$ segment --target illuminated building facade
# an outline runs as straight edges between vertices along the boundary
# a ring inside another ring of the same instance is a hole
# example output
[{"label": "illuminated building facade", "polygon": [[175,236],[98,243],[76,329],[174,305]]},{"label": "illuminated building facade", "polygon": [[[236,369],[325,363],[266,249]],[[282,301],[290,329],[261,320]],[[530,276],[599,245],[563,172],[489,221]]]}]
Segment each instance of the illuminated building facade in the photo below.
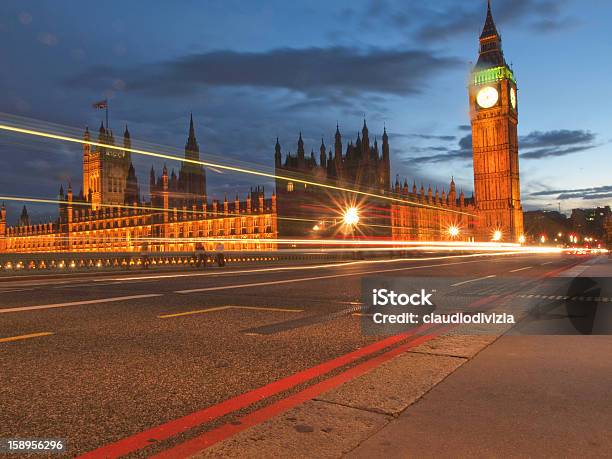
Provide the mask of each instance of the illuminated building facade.
[{"label": "illuminated building facade", "polygon": [[[99,147],[93,147],[88,144],[83,144],[83,198],[91,204],[93,210],[99,209],[103,204],[110,205],[124,205],[125,195],[128,182],[128,175],[133,169],[130,152],[122,150],[110,149]],[[101,124],[99,130],[97,142],[109,145],[115,145],[115,139],[111,130]],[[126,125],[122,144],[127,148],[131,147],[130,135]],[[90,133],[87,127],[84,134],[84,140],[90,141]]]},{"label": "illuminated building facade", "polygon": [[[277,138],[274,156],[275,160],[276,190],[278,201],[279,231],[281,235],[296,237],[316,237],[338,235],[342,212],[349,206],[359,207],[361,215],[366,218],[365,225],[361,225],[360,234],[370,236],[390,236],[389,207],[387,202],[375,203],[376,198],[360,199],[359,195],[332,188],[340,187],[365,191],[377,195],[388,194],[390,187],[389,181],[390,165],[388,136],[385,130],[382,137],[382,147],[380,151],[376,138],[371,145],[366,120],[354,143],[350,140],[344,152],[342,136],[337,125],[332,148],[328,152],[323,139],[319,148],[319,163],[315,158],[314,150],[306,157],[302,133],[298,137],[296,155],[288,153],[284,159],[280,143]],[[330,187],[323,188],[304,182],[321,183]]]},{"label": "illuminated building facade", "polygon": [[415,181],[410,191],[406,180],[402,187],[397,180],[394,189],[395,195],[411,202],[415,202],[420,205],[409,205],[393,203],[391,207],[391,214],[392,236],[394,240],[415,240],[419,241],[444,240],[454,240],[469,241],[474,239],[475,228],[477,223],[473,198],[466,199],[463,190],[457,195],[454,179],[451,179],[448,195],[443,188],[442,194],[436,187],[435,194],[429,186],[426,193],[422,184],[418,191]]},{"label": "illuminated building facade", "polygon": [[[471,240],[475,224],[473,199],[466,199],[462,191],[458,196],[454,182],[451,178],[448,194],[443,188],[442,193],[436,188],[435,195],[430,185],[426,193],[423,184],[418,191],[415,182],[410,190],[406,181],[402,187],[397,177],[393,187],[390,182],[390,147],[387,131],[383,129],[381,150],[376,139],[371,145],[366,121],[355,142],[349,142],[344,153],[341,133],[337,125],[334,140],[334,148],[327,151],[323,139],[319,151],[319,163],[315,158],[314,151],[306,158],[301,132],[298,139],[296,155],[288,153],[283,160],[282,148],[277,138],[275,148],[275,167],[277,178],[276,184],[278,201],[279,233],[284,236],[317,238],[345,236],[405,240]],[[352,206],[358,210],[360,223],[353,228],[347,228],[343,221],[343,212]],[[353,189],[377,196],[354,194],[336,189],[332,187]],[[303,182],[324,183],[332,188],[322,188]]]},{"label": "illuminated building facade", "polygon": [[[6,208],[2,205],[0,216],[0,252],[134,252],[138,251],[159,252],[193,251],[199,248],[210,251],[221,248],[226,251],[239,250],[273,250],[278,236],[276,217],[276,195],[265,198],[263,188],[252,189],[244,199],[207,202],[205,174],[202,167],[193,163],[183,162],[178,176],[164,167],[160,176],[156,177],[152,167],[149,187],[150,199],[147,203],[142,198],[129,152],[100,148],[93,149],[85,144],[83,154],[83,192],[75,197],[69,184],[66,193],[61,186],[59,194],[59,216],[56,221],[31,225],[25,206],[16,227],[6,227]],[[199,148],[191,118],[185,152],[185,159],[199,161]],[[98,142],[114,145],[112,133],[101,125]],[[123,143],[125,148],[131,148],[130,136],[126,127]],[[89,141],[89,131],[85,130],[84,139]]]},{"label": "illuminated building facade", "polygon": [[478,238],[484,240],[497,231],[507,241],[518,242],[523,234],[523,215],[520,197],[518,145],[517,125],[518,121],[517,90],[516,80],[512,70],[506,63],[501,46],[501,39],[494,22],[489,2],[484,26],[480,39],[480,50],[478,60],[472,71],[469,87],[469,98],[472,132],[474,179],[474,191],[479,219],[478,224]]}]

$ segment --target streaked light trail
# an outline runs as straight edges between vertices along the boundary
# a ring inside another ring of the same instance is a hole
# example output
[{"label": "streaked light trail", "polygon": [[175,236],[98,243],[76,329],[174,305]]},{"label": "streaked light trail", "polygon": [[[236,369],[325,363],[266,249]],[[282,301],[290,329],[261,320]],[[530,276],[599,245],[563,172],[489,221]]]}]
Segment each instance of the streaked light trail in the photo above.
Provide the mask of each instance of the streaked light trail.
[{"label": "streaked light trail", "polygon": [[381,195],[361,190],[357,190],[293,177],[289,177],[261,171],[246,168],[184,158],[166,154],[134,148],[129,148],[113,145],[62,135],[37,130],[22,128],[5,124],[0,124],[0,130],[51,139],[114,150],[121,151],[125,151],[136,154],[182,162],[195,164],[210,168],[260,176],[272,179],[276,179],[345,192],[378,199],[426,208],[430,208],[447,212],[472,216],[477,218],[477,215],[467,212],[435,206],[393,197]]}]

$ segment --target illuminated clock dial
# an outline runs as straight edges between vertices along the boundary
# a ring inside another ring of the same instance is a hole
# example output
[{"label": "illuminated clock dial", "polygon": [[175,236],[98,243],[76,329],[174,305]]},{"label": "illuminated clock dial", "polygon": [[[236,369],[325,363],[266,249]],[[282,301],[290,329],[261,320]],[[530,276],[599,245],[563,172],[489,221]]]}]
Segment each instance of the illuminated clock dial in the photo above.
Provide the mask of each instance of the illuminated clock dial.
[{"label": "illuminated clock dial", "polygon": [[481,89],[480,89],[477,95],[477,101],[478,105],[482,108],[491,108],[498,102],[499,94],[496,88],[489,86],[487,86]]},{"label": "illuminated clock dial", "polygon": [[515,88],[512,87],[510,90],[510,102],[513,109],[516,109],[517,98],[516,97],[516,92]]}]

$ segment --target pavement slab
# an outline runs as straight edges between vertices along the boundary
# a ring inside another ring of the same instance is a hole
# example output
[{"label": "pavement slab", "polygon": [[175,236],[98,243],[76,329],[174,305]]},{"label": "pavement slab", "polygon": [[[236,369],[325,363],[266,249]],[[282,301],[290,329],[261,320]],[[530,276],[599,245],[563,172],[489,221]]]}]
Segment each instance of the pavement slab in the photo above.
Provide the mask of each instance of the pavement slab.
[{"label": "pavement slab", "polygon": [[472,357],[497,339],[499,335],[482,335],[448,334],[423,343],[411,350],[413,352],[468,358]]},{"label": "pavement slab", "polygon": [[610,426],[612,422],[612,369],[608,362],[612,356],[612,336],[504,336],[468,362],[347,456],[353,458],[460,457],[611,457]]},{"label": "pavement slab", "polygon": [[193,458],[302,458],[306,456],[314,458],[338,458],[374,433],[389,421],[389,417],[385,415],[320,401],[309,401],[264,423],[244,431],[197,454]]},{"label": "pavement slab", "polygon": [[406,353],[387,362],[376,369],[350,381],[335,389],[328,392],[316,399],[364,410],[396,416],[466,361],[462,358],[439,356],[414,353]]}]

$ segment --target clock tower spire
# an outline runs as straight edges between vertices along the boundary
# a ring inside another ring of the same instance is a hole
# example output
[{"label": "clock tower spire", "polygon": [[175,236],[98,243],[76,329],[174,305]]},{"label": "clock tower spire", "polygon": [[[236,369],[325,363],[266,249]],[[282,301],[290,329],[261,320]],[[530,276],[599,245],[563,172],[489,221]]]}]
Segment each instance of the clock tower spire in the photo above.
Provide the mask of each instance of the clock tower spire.
[{"label": "clock tower spire", "polygon": [[478,231],[480,239],[490,240],[494,234],[496,239],[509,242],[518,242],[523,234],[523,218],[520,196],[517,125],[518,121],[517,99],[516,94],[517,86],[513,71],[507,64],[503,54],[501,37],[494,22],[489,0],[485,22],[480,38],[480,47],[478,60],[471,73],[469,87],[469,98],[472,133],[475,201],[478,213]]}]

